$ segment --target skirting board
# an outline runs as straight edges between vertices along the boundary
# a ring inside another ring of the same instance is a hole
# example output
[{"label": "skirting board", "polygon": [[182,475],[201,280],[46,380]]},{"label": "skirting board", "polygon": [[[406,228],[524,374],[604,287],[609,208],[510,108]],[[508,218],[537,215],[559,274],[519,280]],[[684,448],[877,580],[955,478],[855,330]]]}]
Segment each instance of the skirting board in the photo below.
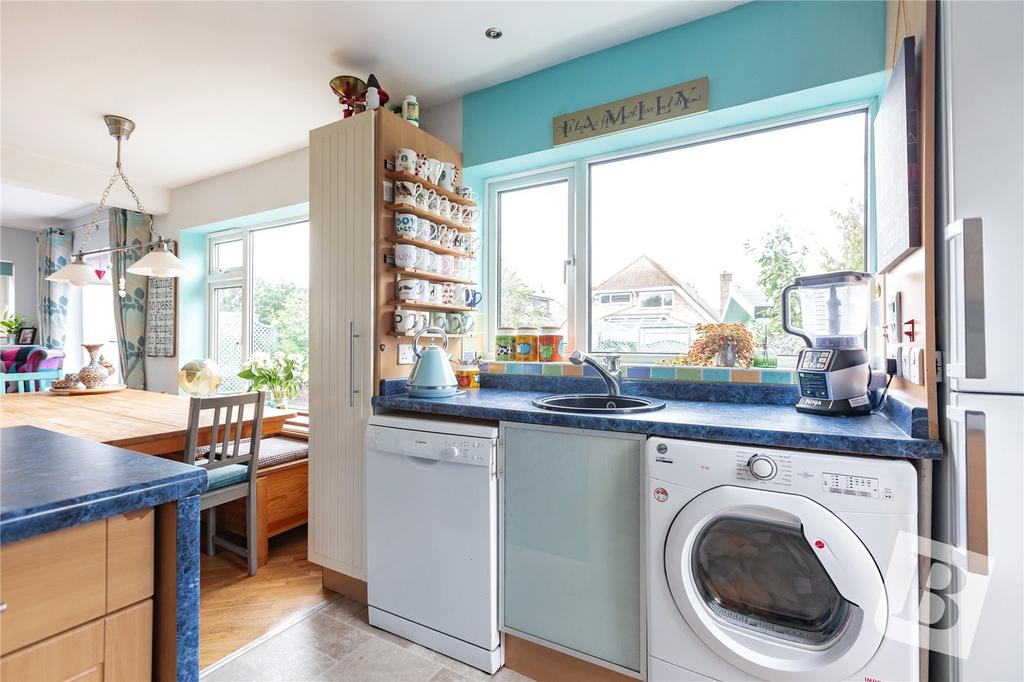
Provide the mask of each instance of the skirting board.
[{"label": "skirting board", "polygon": [[323,580],[323,586],[328,589],[360,603],[367,604],[367,583],[363,580],[340,573],[324,567],[322,568]]},{"label": "skirting board", "polygon": [[589,662],[508,634],[504,634],[505,667],[540,682],[578,682],[583,679],[589,682],[636,682],[635,679]]}]

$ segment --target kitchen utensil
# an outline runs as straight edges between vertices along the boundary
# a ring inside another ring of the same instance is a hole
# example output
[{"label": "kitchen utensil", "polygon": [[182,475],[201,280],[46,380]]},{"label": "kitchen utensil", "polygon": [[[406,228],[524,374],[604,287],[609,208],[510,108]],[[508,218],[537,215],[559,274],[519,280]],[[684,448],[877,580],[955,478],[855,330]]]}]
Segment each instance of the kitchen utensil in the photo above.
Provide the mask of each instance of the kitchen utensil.
[{"label": "kitchen utensil", "polygon": [[[869,414],[873,408],[867,391],[870,375],[867,352],[863,344],[868,322],[870,273],[843,271],[796,278],[793,283],[785,287],[781,294],[782,320],[784,330],[802,338],[808,347],[801,351],[797,365],[797,373],[801,395],[795,409],[801,412],[829,415],[848,415]],[[794,326],[791,317],[790,296],[794,291],[799,295],[801,327]]]},{"label": "kitchen utensil", "polygon": [[[428,326],[415,335],[412,345],[416,361],[408,381],[408,392],[413,397],[446,397],[454,395],[458,390],[458,384],[447,353],[448,337],[444,330],[438,327]],[[426,333],[436,334],[441,337],[443,346],[438,347],[431,338],[429,346],[420,349],[419,343],[420,337]]]}]

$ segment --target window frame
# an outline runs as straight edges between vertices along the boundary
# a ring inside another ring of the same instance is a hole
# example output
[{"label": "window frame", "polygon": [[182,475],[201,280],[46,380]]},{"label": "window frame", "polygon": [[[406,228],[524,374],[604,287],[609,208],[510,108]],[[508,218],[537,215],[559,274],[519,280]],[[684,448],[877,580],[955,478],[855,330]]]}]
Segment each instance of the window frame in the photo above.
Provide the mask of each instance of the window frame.
[{"label": "window frame", "polygon": [[[863,98],[840,104],[764,119],[758,122],[727,127],[713,131],[623,150],[584,157],[574,161],[487,179],[484,184],[486,316],[486,349],[493,349],[499,320],[498,289],[500,226],[498,222],[499,192],[551,183],[547,178],[569,178],[569,248],[567,265],[568,325],[566,344],[568,348],[580,348],[595,355],[605,355],[604,351],[591,351],[593,293],[590,287],[590,232],[592,205],[590,200],[591,170],[595,165],[722,141],[859,113],[864,115],[864,270],[870,272],[875,257],[873,208],[874,198],[872,191],[874,145],[872,121],[877,109],[876,98]],[[639,364],[654,364],[660,360],[674,358],[676,354],[640,353],[620,353],[623,362]],[[795,366],[795,356],[779,356],[781,367]],[[873,338],[869,333],[868,348],[872,352]],[[662,310],[669,306],[650,309]]]},{"label": "window frame", "polygon": [[499,282],[501,269],[500,254],[500,193],[532,188],[567,182],[567,257],[564,263],[564,276],[567,300],[567,345],[574,344],[573,331],[579,319],[580,309],[578,292],[576,251],[578,203],[577,163],[549,167],[538,170],[485,181],[485,208],[486,214],[484,268],[486,286],[485,309],[487,348],[494,348],[496,331],[500,323],[500,309]]},{"label": "window frame", "polygon": [[[215,356],[216,342],[216,307],[214,303],[216,290],[240,286],[242,299],[241,362],[247,360],[252,352],[252,323],[255,302],[253,296],[254,274],[252,270],[253,252],[253,234],[261,231],[310,222],[309,215],[303,215],[268,223],[257,224],[249,226],[233,227],[211,233],[206,236],[206,356],[212,358],[216,363],[220,361]],[[222,270],[216,267],[216,245],[237,240],[242,240],[242,263],[241,267]]]}]

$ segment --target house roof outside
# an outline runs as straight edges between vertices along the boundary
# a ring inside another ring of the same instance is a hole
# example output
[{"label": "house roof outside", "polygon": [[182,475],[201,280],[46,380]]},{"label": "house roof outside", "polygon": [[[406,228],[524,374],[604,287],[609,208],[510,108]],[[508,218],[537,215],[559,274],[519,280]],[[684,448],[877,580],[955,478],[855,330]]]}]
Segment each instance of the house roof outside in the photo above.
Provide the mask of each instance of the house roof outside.
[{"label": "house roof outside", "polygon": [[[686,296],[697,310],[706,314],[710,322],[718,320],[718,312],[697,294],[692,288],[675,277],[663,266],[646,255],[643,255],[592,289],[595,294],[619,291],[633,291],[649,289],[678,289]],[[622,314],[626,310],[619,310],[614,314]]]}]

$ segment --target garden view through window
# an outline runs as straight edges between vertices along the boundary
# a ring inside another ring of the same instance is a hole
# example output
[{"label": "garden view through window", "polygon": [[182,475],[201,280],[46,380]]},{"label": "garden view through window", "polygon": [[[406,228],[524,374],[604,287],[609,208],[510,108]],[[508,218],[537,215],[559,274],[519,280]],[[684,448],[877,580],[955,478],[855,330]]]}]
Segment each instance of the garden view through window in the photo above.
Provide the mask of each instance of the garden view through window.
[{"label": "garden view through window", "polygon": [[[236,376],[242,363],[254,353],[273,353],[297,354],[308,360],[309,344],[309,226],[307,221],[280,226],[249,230],[233,240],[211,243],[210,305],[213,353],[224,374],[220,392],[245,391],[246,381]],[[290,406],[305,407],[308,403],[308,387],[303,386],[298,397],[289,401]]]},{"label": "garden view through window", "polygon": [[[865,206],[867,155],[867,111],[860,110],[664,150],[590,163],[587,184],[590,205],[584,253],[576,253],[575,305],[587,315],[566,315],[568,292],[562,266],[571,238],[564,211],[569,183],[538,186],[499,194],[501,325],[559,326],[582,347],[586,342],[592,352],[670,355],[685,354],[697,335],[697,325],[722,322],[742,324],[752,332],[756,346],[781,356],[796,354],[803,342],[781,330],[780,291],[798,275],[865,268]],[[506,247],[510,224],[515,226],[515,252]],[[587,321],[587,329],[573,330],[571,317]],[[520,238],[533,244],[532,250],[519,246]]]}]

